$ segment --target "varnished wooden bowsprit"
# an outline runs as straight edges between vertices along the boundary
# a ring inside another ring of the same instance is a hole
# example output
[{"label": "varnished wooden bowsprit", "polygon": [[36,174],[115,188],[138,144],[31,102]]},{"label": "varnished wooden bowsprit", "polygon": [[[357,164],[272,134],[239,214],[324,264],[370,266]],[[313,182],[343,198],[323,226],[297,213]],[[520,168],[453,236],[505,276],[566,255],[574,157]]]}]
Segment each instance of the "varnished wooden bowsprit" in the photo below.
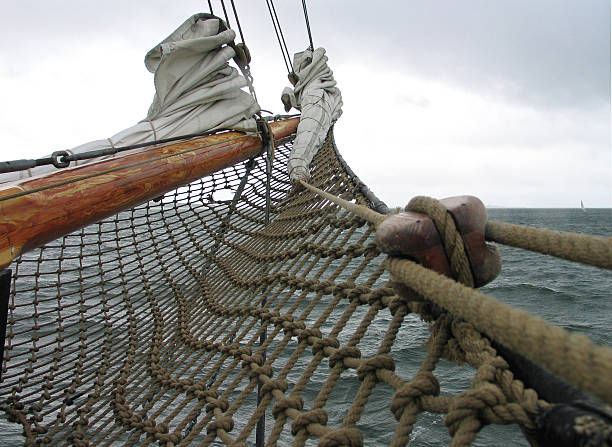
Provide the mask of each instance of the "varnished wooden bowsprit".
[{"label": "varnished wooden bowsprit", "polygon": [[[159,196],[178,187],[260,154],[262,150],[262,142],[259,136],[250,136],[235,132],[226,132],[150,149],[146,151],[114,158],[52,173],[47,175],[10,183],[0,189],[0,268],[6,267],[17,256],[80,228]],[[296,132],[299,117],[286,120],[270,123],[275,139],[279,140]],[[6,198],[23,192],[27,194],[12,198]]]}]

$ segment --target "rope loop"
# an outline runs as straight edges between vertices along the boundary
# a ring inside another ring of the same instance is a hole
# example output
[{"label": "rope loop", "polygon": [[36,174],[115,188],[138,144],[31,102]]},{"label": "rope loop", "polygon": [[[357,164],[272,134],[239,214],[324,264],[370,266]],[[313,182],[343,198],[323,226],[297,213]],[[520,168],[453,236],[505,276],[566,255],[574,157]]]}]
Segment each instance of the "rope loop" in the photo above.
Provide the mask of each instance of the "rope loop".
[{"label": "rope loop", "polygon": [[70,165],[70,161],[65,158],[70,155],[67,151],[63,150],[61,151],[56,151],[52,153],[51,158],[51,159],[53,166],[59,169],[68,167]]}]

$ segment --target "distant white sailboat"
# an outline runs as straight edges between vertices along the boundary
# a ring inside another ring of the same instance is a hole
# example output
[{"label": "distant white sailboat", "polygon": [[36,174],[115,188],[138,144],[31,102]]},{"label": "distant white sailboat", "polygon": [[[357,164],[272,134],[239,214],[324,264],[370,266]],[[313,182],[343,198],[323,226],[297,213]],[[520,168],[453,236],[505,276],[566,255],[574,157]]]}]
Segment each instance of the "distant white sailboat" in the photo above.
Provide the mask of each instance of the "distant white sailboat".
[{"label": "distant white sailboat", "polygon": [[583,212],[586,212],[586,210],[584,206],[582,199],[581,202],[581,208]]}]

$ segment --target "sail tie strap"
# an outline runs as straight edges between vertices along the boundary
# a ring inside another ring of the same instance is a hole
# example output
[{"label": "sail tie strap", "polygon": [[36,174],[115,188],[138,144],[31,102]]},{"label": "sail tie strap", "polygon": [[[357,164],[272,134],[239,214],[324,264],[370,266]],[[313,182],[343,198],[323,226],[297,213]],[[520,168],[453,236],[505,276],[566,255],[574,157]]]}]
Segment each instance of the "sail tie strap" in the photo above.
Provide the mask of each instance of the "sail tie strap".
[{"label": "sail tie strap", "polygon": [[[594,344],[587,336],[569,332],[562,328],[549,325],[544,320],[512,307],[475,289],[466,286],[406,259],[389,257],[385,265],[389,272],[427,299],[439,305],[455,316],[472,324],[477,330],[536,363],[544,367],[573,384],[592,393],[607,403],[612,405],[612,377],[609,373],[612,369],[612,349]],[[343,200],[300,180],[302,186],[376,225],[383,221],[386,217],[364,206]]]}]

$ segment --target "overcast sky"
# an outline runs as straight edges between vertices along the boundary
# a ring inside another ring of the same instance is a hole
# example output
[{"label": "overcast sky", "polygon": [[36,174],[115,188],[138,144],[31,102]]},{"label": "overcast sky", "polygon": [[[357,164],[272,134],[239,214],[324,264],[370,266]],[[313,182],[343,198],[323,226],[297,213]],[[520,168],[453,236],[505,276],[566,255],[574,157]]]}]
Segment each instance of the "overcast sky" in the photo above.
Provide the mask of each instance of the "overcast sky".
[{"label": "overcast sky", "polygon": [[[545,0],[381,1],[373,2],[309,0],[309,13],[315,46],[324,46],[344,99],[344,113],[336,125],[336,141],[344,157],[365,183],[390,205],[403,205],[416,194],[440,198],[463,194],[477,195],[488,205],[515,207],[578,207],[582,199],[587,207],[612,207],[612,166],[610,120],[610,0]],[[34,157],[110,136],[144,118],[153,96],[153,78],[143,65],[144,54],[195,12],[208,12],[207,1],[165,1],[3,0],[0,23],[0,160]],[[253,60],[251,66],[261,107],[281,113],[280,92],[289,83],[264,0],[235,0]],[[291,53],[303,50],[308,44],[300,0],[275,1]],[[212,1],[216,13],[222,13],[218,1]]]}]

